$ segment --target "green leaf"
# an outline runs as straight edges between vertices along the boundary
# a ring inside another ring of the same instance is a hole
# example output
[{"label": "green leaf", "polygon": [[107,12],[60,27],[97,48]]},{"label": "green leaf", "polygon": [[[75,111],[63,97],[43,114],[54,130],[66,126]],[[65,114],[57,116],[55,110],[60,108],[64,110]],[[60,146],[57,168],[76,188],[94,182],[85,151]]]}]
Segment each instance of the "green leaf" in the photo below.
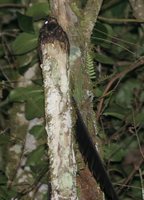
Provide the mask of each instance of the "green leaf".
[{"label": "green leaf", "polygon": [[128,79],[127,81],[122,84],[119,90],[116,94],[115,99],[116,103],[120,105],[125,107],[126,108],[132,108],[133,98],[134,90],[141,87],[141,83],[138,80],[134,79]]},{"label": "green leaf", "polygon": [[103,93],[103,91],[100,87],[96,87],[94,91],[95,96],[97,97],[101,97]]},{"label": "green leaf", "polygon": [[12,102],[26,102],[25,109],[25,113],[26,117],[28,120],[32,119],[36,117],[40,117],[44,116],[44,96],[42,87],[38,86],[28,86],[30,87],[22,88],[24,87],[18,88],[17,88],[11,91],[9,97],[9,101]]},{"label": "green leaf", "polygon": [[109,116],[114,117],[121,120],[125,119],[126,115],[129,113],[129,109],[124,108],[121,106],[114,104],[112,106],[107,108],[104,112],[103,115],[105,116]]},{"label": "green leaf", "polygon": [[12,197],[16,196],[16,191],[13,190],[15,189],[11,189],[6,186],[8,185],[4,186],[1,186],[0,189],[0,199],[3,200],[9,200],[14,199]]},{"label": "green leaf", "polygon": [[127,6],[127,1],[121,1],[117,4],[114,4],[114,5],[111,10],[113,15],[113,17],[118,18],[116,17],[120,18],[123,18],[125,15],[125,13],[123,12]]},{"label": "green leaf", "polygon": [[41,200],[45,200],[50,199],[50,195],[48,193],[47,191],[47,193],[43,195],[43,199]]},{"label": "green leaf", "polygon": [[0,145],[2,148],[2,145],[7,145],[9,141],[10,137],[9,135],[1,134],[0,137]]},{"label": "green leaf", "polygon": [[9,101],[14,102],[19,102],[27,100],[31,99],[30,98],[34,100],[34,98],[35,98],[40,95],[43,95],[43,91],[42,87],[38,86],[29,86],[27,87],[21,87],[14,89],[10,92],[9,99]]},{"label": "green leaf", "polygon": [[15,55],[19,54],[23,54],[28,52],[36,48],[38,43],[38,35],[34,34],[25,33],[21,33],[15,40],[12,44],[12,48]]},{"label": "green leaf", "polygon": [[[134,200],[142,200],[143,199],[142,196],[142,190],[143,190],[140,179],[140,174],[138,175],[139,177],[139,179],[136,175],[134,179],[133,177],[133,180],[131,184],[131,185],[133,188],[133,190],[129,191],[129,195],[133,197]],[[141,176],[142,180],[143,180],[143,179]],[[140,188],[142,189],[137,189]]]},{"label": "green leaf", "polygon": [[114,60],[112,58],[105,55],[100,54],[98,53],[93,54],[95,55],[94,59],[101,63],[106,64],[114,64]]},{"label": "green leaf", "polygon": [[36,3],[38,4],[33,4],[32,6],[28,8],[26,14],[33,17],[37,19],[39,18],[48,16],[50,13],[50,8],[48,3]]},{"label": "green leaf", "polygon": [[30,61],[31,62],[33,58],[32,55],[28,54],[23,54],[25,55],[17,56],[17,61],[19,69],[28,65],[29,63],[30,65]]},{"label": "green leaf", "polygon": [[92,42],[98,45],[99,44],[103,43],[104,41],[107,37],[108,32],[107,27],[103,24],[99,22],[97,22],[94,27],[91,39],[92,39]]},{"label": "green leaf", "polygon": [[30,153],[29,153],[26,164],[32,166],[38,165],[39,163],[43,161],[43,158],[42,160],[44,153],[45,155],[45,145],[41,145],[37,147],[38,148],[34,150]]},{"label": "green leaf", "polygon": [[123,119],[124,117],[125,116],[121,114],[116,112],[108,111],[110,112],[104,112],[103,115],[106,116],[111,116],[119,119]]},{"label": "green leaf", "polygon": [[[41,159],[38,164],[34,165],[30,165],[31,169],[33,173],[34,177],[38,177],[42,171],[44,174],[48,171],[48,166],[49,162],[48,164],[48,158],[47,160],[45,156],[43,156],[43,160]],[[41,180],[42,182],[47,182],[48,179],[46,178],[48,177],[43,177],[43,180]],[[46,180],[47,181],[44,181],[45,178]]]},{"label": "green leaf", "polygon": [[8,180],[8,179],[3,171],[0,170],[0,185],[6,185],[6,184]]},{"label": "green leaf", "polygon": [[17,13],[18,23],[21,30],[28,33],[34,33],[33,22],[33,21],[32,17],[24,15],[18,12]]},{"label": "green leaf", "polygon": [[104,155],[105,159],[109,160],[110,158],[110,161],[117,162],[123,161],[121,160],[123,159],[125,154],[125,150],[121,148],[119,148],[117,144],[112,144],[109,146],[105,146],[104,151]]},{"label": "green leaf", "polygon": [[141,110],[141,112],[137,113],[134,114],[134,117],[131,113],[127,118],[127,122],[132,123],[132,125],[134,121],[136,123],[134,124],[141,126],[139,125],[144,125],[144,110]]},{"label": "green leaf", "polygon": [[38,117],[43,117],[44,115],[44,95],[41,94],[37,96],[36,94],[35,98],[33,95],[33,97],[28,99],[26,103],[25,110],[25,114],[27,119],[30,120],[37,117],[40,118]]},{"label": "green leaf", "polygon": [[33,136],[37,139],[39,139],[46,136],[46,132],[44,126],[40,125],[37,125],[33,127],[32,128],[29,132],[30,134],[35,135]]}]

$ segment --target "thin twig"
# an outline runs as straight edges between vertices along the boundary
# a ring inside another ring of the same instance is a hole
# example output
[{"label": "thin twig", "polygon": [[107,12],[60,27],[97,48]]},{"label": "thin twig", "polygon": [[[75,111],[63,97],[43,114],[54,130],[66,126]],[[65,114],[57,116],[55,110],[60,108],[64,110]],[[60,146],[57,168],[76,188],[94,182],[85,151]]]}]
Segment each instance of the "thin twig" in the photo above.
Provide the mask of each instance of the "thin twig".
[{"label": "thin twig", "polygon": [[144,162],[144,154],[140,143],[140,139],[138,135],[137,127],[135,119],[135,114],[133,110],[132,111],[133,122],[134,128],[134,132],[136,136],[137,142],[138,142],[139,150],[143,159]]},{"label": "thin twig", "polygon": [[15,170],[14,171],[14,172],[11,178],[8,183],[8,188],[11,188],[13,184],[15,179],[16,179],[17,175],[18,172],[21,167],[21,165],[24,154],[26,141],[26,138],[24,138],[24,141],[22,145],[21,150],[20,156]]},{"label": "thin twig", "polygon": [[144,200],[144,185],[143,180],[142,171],[143,170],[139,169],[140,180],[141,184],[142,198],[142,200]]},{"label": "thin twig", "polygon": [[118,24],[133,23],[144,23],[144,19],[127,19],[123,18],[117,19],[119,18],[115,19],[117,18],[106,18],[102,16],[98,16],[98,18],[101,22],[102,21],[109,23],[113,23],[111,24],[115,23]]},{"label": "thin twig", "polygon": [[123,78],[125,75],[139,67],[143,64],[144,64],[144,57],[141,57],[141,58],[137,60],[134,64],[131,65],[123,71],[115,75],[110,81],[107,85],[104,91],[100,101],[98,105],[97,118],[97,120],[99,120],[101,113],[102,113],[104,100],[105,98],[103,97],[107,96],[107,94],[111,88],[114,82],[118,80]]},{"label": "thin twig", "polygon": [[140,160],[136,166],[135,165],[132,171],[129,175],[124,181],[122,184],[122,187],[117,191],[119,195],[121,193],[123,189],[127,186],[128,188],[128,184],[132,179],[136,173],[140,168],[144,161],[143,158],[141,159]]},{"label": "thin twig", "polygon": [[27,188],[25,188],[19,193],[14,197],[14,200],[20,199],[21,198],[33,191],[39,184],[42,179],[47,175],[48,171],[47,167],[44,167],[39,173],[38,177],[35,179],[32,185],[28,185],[30,186]]},{"label": "thin twig", "polygon": [[28,6],[20,4],[6,3],[8,4],[0,4],[0,9],[5,8],[17,8],[21,9],[22,8],[26,8]]}]

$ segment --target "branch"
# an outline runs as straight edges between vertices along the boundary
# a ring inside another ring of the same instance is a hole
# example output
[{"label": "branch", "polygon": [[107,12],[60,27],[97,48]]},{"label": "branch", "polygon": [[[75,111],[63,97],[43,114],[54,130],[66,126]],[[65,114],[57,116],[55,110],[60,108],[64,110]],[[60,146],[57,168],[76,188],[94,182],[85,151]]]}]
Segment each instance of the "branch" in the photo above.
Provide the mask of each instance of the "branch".
[{"label": "branch", "polygon": [[88,0],[87,4],[84,10],[84,12],[82,9],[82,13],[84,13],[83,15],[83,19],[82,19],[84,34],[86,38],[90,38],[92,31],[98,15],[100,10],[101,6],[103,0]]},{"label": "branch", "polygon": [[115,23],[119,24],[132,23],[144,23],[144,19],[127,19],[123,18],[119,19],[113,18],[107,18],[100,16],[98,16],[98,18],[101,22],[102,21],[109,23],[113,23],[111,24]]},{"label": "branch", "polygon": [[5,8],[20,8],[18,9],[22,8],[26,8],[28,6],[20,4],[14,4],[10,3],[8,4],[0,4],[0,9]]},{"label": "branch", "polygon": [[58,20],[58,22],[62,27],[65,31],[70,33],[71,32],[70,27],[73,27],[74,25],[77,21],[77,17],[73,11],[72,10],[70,6],[70,0],[50,0],[50,3],[53,16]]},{"label": "branch", "polygon": [[114,82],[118,80],[118,79],[122,79],[126,74],[134,70],[144,64],[144,57],[141,58],[135,62],[135,63],[131,65],[123,71],[115,75],[110,81],[107,85],[104,91],[100,101],[98,105],[97,118],[99,120],[101,113],[102,115],[102,110],[105,97],[106,96],[108,95],[109,91],[111,88]]}]

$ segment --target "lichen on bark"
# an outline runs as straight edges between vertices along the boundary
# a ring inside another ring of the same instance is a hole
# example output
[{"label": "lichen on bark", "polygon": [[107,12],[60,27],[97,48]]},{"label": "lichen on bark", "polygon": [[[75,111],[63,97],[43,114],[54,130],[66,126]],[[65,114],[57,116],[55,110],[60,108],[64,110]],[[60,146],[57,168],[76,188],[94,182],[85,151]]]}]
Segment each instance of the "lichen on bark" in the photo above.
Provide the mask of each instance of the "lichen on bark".
[{"label": "lichen on bark", "polygon": [[69,81],[68,56],[68,52],[64,49],[62,47],[59,41],[55,40],[53,43],[49,42],[42,43],[41,48],[42,53],[42,57],[43,57],[41,66],[43,74],[44,85],[45,95],[45,109],[46,129],[48,137],[49,157],[50,161],[51,181],[51,188],[52,186],[51,195],[51,200],[60,199],[74,200],[77,199],[76,192],[76,184],[75,180],[76,172],[75,159],[73,150],[72,139],[72,124],[71,105],[69,89]]},{"label": "lichen on bark", "polygon": [[[70,79],[71,85],[70,94],[73,95],[76,99],[79,107],[82,112],[83,117],[86,124],[91,129],[94,134],[95,142],[96,140],[96,129],[94,121],[95,119],[93,109],[92,102],[89,95],[91,92],[91,88],[89,78],[86,72],[85,65],[85,55],[88,50],[90,46],[90,38],[94,24],[95,24],[102,2],[102,0],[90,0],[86,1],[86,5],[82,8],[78,2],[74,0],[73,1],[65,0],[51,0],[50,3],[53,16],[57,19],[59,24],[67,34],[69,39],[70,45],[69,67],[71,80]],[[93,196],[95,196],[95,199],[103,199],[103,194],[100,190],[98,185],[93,186],[94,190],[93,191]],[[77,179],[77,183],[79,188],[80,193],[79,198],[82,199],[88,199],[88,196],[83,196],[82,193],[84,187],[78,183],[82,182]],[[88,169],[84,166],[86,170],[84,174],[87,174],[89,179],[93,182],[91,175],[87,173]],[[73,118],[73,125],[75,122],[75,118]],[[79,174],[83,174],[80,172],[79,170]],[[75,174],[73,178],[75,180]],[[72,143],[75,141],[71,141]]]}]

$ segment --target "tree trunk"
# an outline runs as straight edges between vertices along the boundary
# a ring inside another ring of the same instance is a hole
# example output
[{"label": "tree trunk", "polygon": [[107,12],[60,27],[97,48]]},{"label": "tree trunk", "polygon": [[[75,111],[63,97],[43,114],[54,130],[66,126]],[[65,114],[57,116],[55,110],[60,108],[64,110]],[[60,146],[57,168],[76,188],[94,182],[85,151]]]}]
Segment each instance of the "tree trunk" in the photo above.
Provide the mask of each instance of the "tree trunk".
[{"label": "tree trunk", "polygon": [[[42,57],[42,67],[44,83],[45,95],[45,108],[46,128],[48,135],[48,144],[50,160],[51,174],[51,188],[52,186],[51,195],[51,199],[66,199],[72,200],[76,199],[76,184],[74,179],[76,172],[75,161],[72,143],[71,141],[72,133],[72,125],[70,96],[69,79],[68,56],[68,43],[66,35],[58,24],[54,18],[49,17],[42,28],[41,31],[40,37]],[[56,38],[59,33],[64,42],[62,42]],[[47,30],[51,34],[45,34]]]},{"label": "tree trunk", "polygon": [[129,0],[130,3],[133,10],[133,12],[134,16],[138,19],[143,19],[144,17],[144,11],[143,13],[144,5],[144,1],[142,0]]},{"label": "tree trunk", "polygon": [[[52,14],[55,18],[48,18],[41,30],[40,39],[42,58],[42,62],[41,66],[43,74],[45,93],[45,106],[46,128],[48,136],[48,142],[50,162],[51,178],[51,200],[62,199],[73,200],[78,198],[76,192],[76,167],[73,146],[73,139],[72,135],[73,130],[72,126],[75,122],[75,118],[72,114],[72,109],[71,96],[73,96],[77,103],[80,110],[82,110],[82,114],[85,122],[90,131],[94,132],[95,143],[97,143],[96,138],[97,131],[96,130],[95,118],[92,107],[93,107],[90,96],[91,92],[91,88],[89,78],[86,72],[86,57],[90,44],[90,37],[102,3],[102,0],[88,0],[83,9],[77,3],[77,1],[61,0],[50,0]],[[96,185],[86,166],[83,165],[83,170],[78,172],[81,175],[77,177],[77,182],[80,192],[80,199],[98,200],[103,199],[103,195],[98,186]],[[88,189],[86,194],[82,193],[81,191],[86,189],[87,187]],[[83,185],[84,181],[84,176],[86,176],[87,180],[85,185]],[[68,48],[70,43],[70,49]],[[76,158],[77,162],[78,158]]]}]

